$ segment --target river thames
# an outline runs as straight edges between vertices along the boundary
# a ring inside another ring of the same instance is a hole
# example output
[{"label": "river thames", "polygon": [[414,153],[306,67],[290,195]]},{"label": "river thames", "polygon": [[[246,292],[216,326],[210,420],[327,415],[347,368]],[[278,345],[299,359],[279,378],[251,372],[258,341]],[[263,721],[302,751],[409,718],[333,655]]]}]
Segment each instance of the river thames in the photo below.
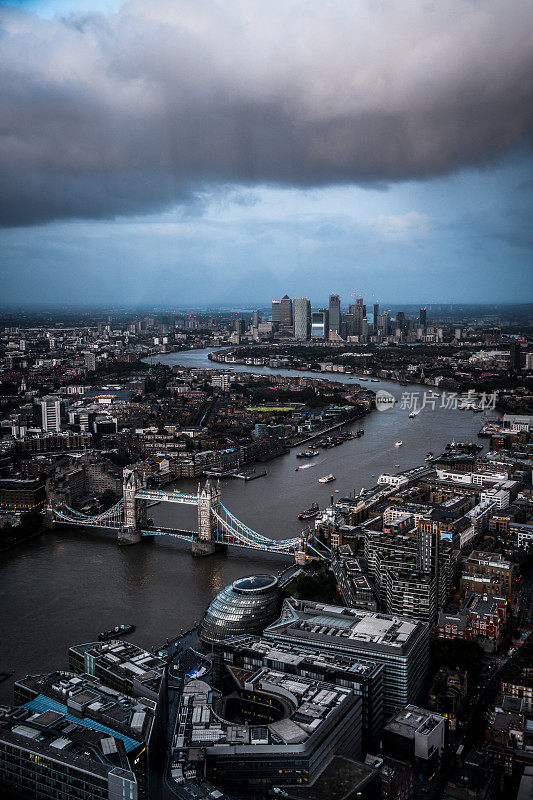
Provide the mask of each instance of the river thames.
[{"label": "river thames", "polygon": [[[235,578],[258,570],[278,572],[290,563],[288,557],[274,557],[232,549],[204,559],[193,559],[185,545],[168,539],[150,539],[132,547],[117,547],[112,534],[93,535],[61,528],[43,535],[0,555],[0,596],[2,605],[0,671],[14,669],[17,676],[67,667],[69,645],[95,639],[98,632],[123,622],[138,626],[131,639],[146,648],[159,644],[199,620],[205,608],[216,592]],[[296,458],[296,449],[266,464],[267,475],[254,481],[226,480],[221,483],[224,505],[251,528],[274,539],[294,535],[303,527],[296,515],[316,500],[323,508],[336,488],[342,496],[373,485],[382,472],[394,472],[422,464],[428,450],[439,453],[450,440],[484,442],[476,436],[483,422],[483,415],[440,407],[441,399],[436,397],[434,410],[426,406],[414,419],[409,419],[409,411],[398,403],[389,411],[374,411],[353,425],[365,429],[365,435],[328,450],[320,450],[320,455],[296,472],[303,462]],[[207,359],[208,349],[160,355],[157,360],[166,364],[271,374],[311,375],[345,383],[358,383],[357,377],[217,364]],[[155,523],[192,529],[196,524],[194,508],[162,504],[149,509]],[[403,392],[418,392],[420,400],[426,387],[383,381],[361,384],[373,390],[386,389],[399,400]],[[0,701],[12,701],[12,679],[0,684]],[[336,476],[335,484],[319,485],[318,478],[331,472]],[[197,481],[179,481],[179,488],[196,490]],[[397,440],[403,440],[402,447],[394,447]]]}]

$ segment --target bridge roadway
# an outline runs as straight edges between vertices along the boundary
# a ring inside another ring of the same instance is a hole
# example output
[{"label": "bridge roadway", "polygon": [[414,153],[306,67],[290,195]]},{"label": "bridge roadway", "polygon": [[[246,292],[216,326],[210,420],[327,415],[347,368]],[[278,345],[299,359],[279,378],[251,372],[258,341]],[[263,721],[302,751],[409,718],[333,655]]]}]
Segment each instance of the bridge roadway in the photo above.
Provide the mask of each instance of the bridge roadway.
[{"label": "bridge roadway", "polygon": [[157,490],[146,488],[136,490],[135,495],[135,499],[159,502],[166,502],[193,505],[198,505],[198,496],[195,494],[189,494],[177,491],[169,491]]},{"label": "bridge roadway", "polygon": [[[265,542],[240,539],[230,533],[215,531],[213,536],[213,540],[216,544],[242,548],[258,550],[263,552],[278,553],[285,555],[293,555],[296,548],[297,540],[272,540],[272,542]],[[197,533],[196,531],[172,529],[170,528],[152,528],[142,529],[142,537],[146,538],[158,536],[166,536],[192,543]],[[316,554],[323,558],[321,553]]]}]

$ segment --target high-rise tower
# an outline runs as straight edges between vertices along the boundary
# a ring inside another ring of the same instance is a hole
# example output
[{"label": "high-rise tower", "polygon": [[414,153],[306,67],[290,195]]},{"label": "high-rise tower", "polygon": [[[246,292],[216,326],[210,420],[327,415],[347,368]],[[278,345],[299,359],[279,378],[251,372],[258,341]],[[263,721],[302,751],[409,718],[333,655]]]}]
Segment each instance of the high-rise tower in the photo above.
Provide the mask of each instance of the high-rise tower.
[{"label": "high-rise tower", "polygon": [[329,331],[339,334],[340,332],[341,321],[340,304],[340,299],[338,294],[331,294],[329,297]]},{"label": "high-rise tower", "polygon": [[294,334],[296,340],[303,341],[308,340],[310,335],[311,313],[311,308],[310,301],[306,298],[295,298],[293,303],[294,323]]}]

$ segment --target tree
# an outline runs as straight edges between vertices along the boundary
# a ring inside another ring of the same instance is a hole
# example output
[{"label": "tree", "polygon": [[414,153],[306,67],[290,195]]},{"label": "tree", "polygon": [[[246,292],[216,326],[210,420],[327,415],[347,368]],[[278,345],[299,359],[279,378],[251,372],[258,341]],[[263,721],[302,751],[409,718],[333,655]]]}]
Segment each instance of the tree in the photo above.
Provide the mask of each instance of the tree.
[{"label": "tree", "polygon": [[443,665],[453,669],[458,668],[462,670],[466,670],[470,679],[478,676],[482,667],[483,648],[477,642],[459,639],[454,639],[450,640],[433,637],[430,641],[430,671],[435,672]]},{"label": "tree", "polygon": [[103,510],[107,510],[117,503],[118,499],[117,495],[111,489],[106,489],[100,497],[100,502],[103,508]]}]

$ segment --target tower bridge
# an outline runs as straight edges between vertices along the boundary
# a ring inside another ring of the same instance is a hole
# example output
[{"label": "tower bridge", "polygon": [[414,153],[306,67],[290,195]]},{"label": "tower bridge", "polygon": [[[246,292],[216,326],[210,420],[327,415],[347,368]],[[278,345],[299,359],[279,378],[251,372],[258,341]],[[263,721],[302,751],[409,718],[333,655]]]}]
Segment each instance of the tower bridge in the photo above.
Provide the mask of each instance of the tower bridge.
[{"label": "tower bridge", "polygon": [[[199,484],[196,494],[172,490],[159,490],[146,487],[135,467],[127,467],[123,473],[123,498],[111,508],[97,515],[88,515],[75,510],[64,504],[47,508],[49,519],[55,524],[62,524],[95,527],[116,532],[118,544],[136,544],[146,537],[167,536],[189,542],[193,556],[202,556],[211,554],[221,547],[229,545],[236,547],[292,556],[297,563],[304,563],[308,557],[327,559],[323,546],[311,535],[302,532],[299,536],[287,539],[275,540],[256,532],[233,515],[221,502],[220,483],[214,484],[208,479],[203,487]],[[197,530],[191,531],[150,525],[146,517],[146,501],[174,503],[197,506]]]}]

